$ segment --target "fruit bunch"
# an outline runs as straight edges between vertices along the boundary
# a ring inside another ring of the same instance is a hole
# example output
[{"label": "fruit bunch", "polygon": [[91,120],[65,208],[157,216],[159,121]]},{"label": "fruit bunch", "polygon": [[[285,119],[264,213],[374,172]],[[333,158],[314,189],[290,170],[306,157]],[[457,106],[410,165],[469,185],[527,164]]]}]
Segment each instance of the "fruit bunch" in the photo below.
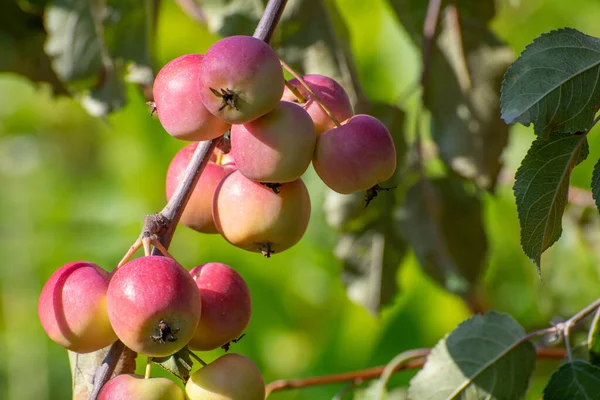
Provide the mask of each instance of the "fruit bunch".
[{"label": "fruit bunch", "polygon": [[[372,190],[394,173],[396,164],[394,144],[386,127],[373,116],[354,115],[347,95],[342,87],[332,79],[321,75],[308,75],[285,82],[282,65],[290,70],[263,41],[247,36],[232,36],[217,42],[204,55],[190,54],[172,60],[157,74],[153,89],[155,110],[164,129],[174,137],[192,142],[176,154],[168,169],[166,186],[167,198],[171,197],[182,179],[199,141],[217,139],[229,131],[230,151],[215,150],[198,180],[181,218],[182,223],[200,232],[218,233],[235,246],[267,256],[284,251],[298,242],[307,228],[311,207],[308,191],[301,178],[311,163],[325,184],[340,194]],[[95,351],[107,346],[118,339],[135,352],[153,358],[167,357],[186,349],[205,351],[221,347],[225,350],[242,335],[249,323],[251,314],[250,292],[244,280],[233,268],[219,263],[202,264],[188,271],[164,251],[164,256],[149,256],[149,238],[143,237],[145,256],[128,261],[129,256],[111,273],[90,262],[72,262],[58,269],[45,284],[37,307],[42,325],[52,340],[69,350],[82,353]],[[193,373],[187,380],[185,396],[190,399],[265,399],[264,382],[256,365],[244,356],[228,353]],[[184,399],[184,394],[171,380],[150,377],[148,368],[146,376],[120,375],[109,381],[100,392],[100,399],[142,398],[147,399]]]},{"label": "fruit bunch", "polygon": [[[229,130],[230,150],[225,156],[218,148],[200,178],[180,221],[185,225],[202,233],[219,233],[230,243],[245,250],[262,253],[266,256],[286,250],[298,242],[306,230],[311,213],[310,197],[301,177],[312,162],[315,170],[326,185],[337,192],[346,194],[377,189],[379,183],[391,177],[396,167],[396,155],[392,137],[383,123],[370,115],[354,115],[348,95],[334,79],[320,75],[308,75],[285,81],[281,62],[268,44],[250,36],[232,36],[217,42],[204,55],[190,54],[179,57],[166,64],[157,75],[153,89],[156,113],[165,130],[174,137],[185,140],[202,141],[217,138]],[[198,143],[191,143],[175,155],[169,167],[166,182],[167,199],[171,198],[183,176]]]},{"label": "fruit bunch", "polygon": [[[101,349],[118,339],[135,352],[150,357],[167,357],[187,347],[192,350],[208,351],[221,347],[228,349],[230,343],[241,336],[249,323],[251,315],[251,299],[249,289],[241,275],[227,265],[213,262],[196,266],[188,271],[172,258],[159,256],[144,256],[125,263],[111,273],[90,262],[79,261],[67,264],[58,269],[45,284],[41,294],[38,307],[39,317],[43,327],[52,340],[71,351],[85,353]],[[228,353],[193,373],[187,381],[186,394],[188,399],[264,399],[264,382],[256,365],[246,357],[236,354]],[[119,375],[104,386],[99,399],[184,399],[184,394],[176,384],[165,378],[144,379],[134,375]]]}]

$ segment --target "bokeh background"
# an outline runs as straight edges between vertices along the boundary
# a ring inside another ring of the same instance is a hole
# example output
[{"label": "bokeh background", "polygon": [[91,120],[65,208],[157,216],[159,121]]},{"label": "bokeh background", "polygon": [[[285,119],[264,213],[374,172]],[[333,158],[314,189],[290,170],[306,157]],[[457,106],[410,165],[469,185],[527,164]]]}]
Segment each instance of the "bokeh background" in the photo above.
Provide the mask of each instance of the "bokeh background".
[{"label": "bokeh background", "polygon": [[[165,134],[156,118],[150,117],[144,96],[136,85],[127,86],[127,106],[103,119],[90,116],[74,98],[52,95],[50,88],[13,73],[0,73],[0,399],[69,399],[71,387],[67,352],[46,337],[37,319],[37,301],[42,285],[55,269],[71,260],[89,260],[111,270],[139,234],[144,216],[159,210],[165,205],[164,185],[167,163],[184,144]],[[178,227],[170,252],[187,268],[210,261],[224,262],[236,268],[246,279],[253,295],[253,316],[245,338],[231,348],[252,358],[261,368],[266,381],[329,374],[385,364],[403,350],[432,346],[472,313],[459,296],[448,293],[424,273],[413,255],[406,257],[396,277],[400,288],[391,305],[374,315],[348,298],[340,277],[341,263],[332,252],[340,234],[326,223],[323,206],[326,189],[311,169],[305,176],[314,209],[307,234],[297,246],[270,259],[234,248],[216,235],[202,235],[182,226]],[[519,246],[519,226],[510,179],[503,179],[494,194],[484,194],[484,221],[489,243],[485,273],[478,287],[478,302],[487,308],[508,312],[528,330],[547,326],[552,318],[567,317],[598,297],[600,281],[597,211],[584,205],[572,205],[565,214],[563,238],[544,255],[542,280]],[[411,42],[387,0],[335,0],[348,30],[360,80],[370,99],[394,104],[417,81],[420,67],[419,49]],[[518,55],[528,43],[545,31],[569,26],[600,37],[600,4],[595,0],[499,0],[490,27]],[[189,18],[173,1],[162,1],[157,28],[156,60],[159,66],[184,53],[203,52],[219,38],[204,25]],[[516,125],[511,130],[509,144],[504,154],[503,175],[512,176],[534,137],[531,129]],[[591,156],[574,171],[572,185],[588,189],[594,161],[600,157],[600,134],[590,135]],[[342,384],[275,393],[272,399],[323,399],[335,396]],[[529,397],[536,400],[556,362],[540,361]],[[10,56],[10,42],[0,40],[0,59]],[[412,372],[397,374],[392,384],[408,383]],[[221,350],[201,355],[208,361],[217,357]],[[410,98],[400,105],[411,109]],[[164,373],[155,367],[156,376]]]}]

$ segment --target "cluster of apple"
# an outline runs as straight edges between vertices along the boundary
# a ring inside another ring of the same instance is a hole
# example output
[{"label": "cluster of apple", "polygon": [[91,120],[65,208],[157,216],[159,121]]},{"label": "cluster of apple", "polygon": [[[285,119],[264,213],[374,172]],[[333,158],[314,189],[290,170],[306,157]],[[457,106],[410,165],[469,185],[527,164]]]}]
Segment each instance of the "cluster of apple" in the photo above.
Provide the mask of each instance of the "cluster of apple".
[{"label": "cluster of apple", "polygon": [[[188,271],[172,258],[157,256],[144,256],[127,262],[110,273],[93,263],[81,261],[68,263],[57,270],[44,285],[38,304],[39,317],[43,327],[52,340],[69,350],[81,353],[96,351],[109,345],[118,339],[135,352],[152,357],[164,357],[172,355],[187,346],[192,350],[208,351],[221,347],[228,348],[230,342],[237,340],[249,324],[251,313],[251,299],[249,290],[243,278],[233,269],[222,263],[210,263],[199,265]],[[186,384],[185,396],[191,400],[230,399],[264,400],[265,392],[264,382],[257,366],[248,358],[238,354],[228,353],[191,374]],[[144,378],[140,376],[123,374],[111,379],[102,389],[98,398],[106,400],[125,399],[184,399],[184,392],[171,380],[163,378]]]},{"label": "cluster of apple", "polygon": [[[262,252],[266,256],[286,250],[298,242],[306,230],[311,213],[310,197],[301,177],[312,161],[315,170],[324,183],[333,190],[345,194],[368,190],[392,176],[396,167],[396,155],[392,137],[383,123],[369,115],[354,115],[347,93],[334,79],[320,75],[308,75],[285,81],[281,62],[268,44],[250,36],[232,36],[219,41],[204,54],[190,54],[179,57],[166,64],[157,75],[153,88],[155,110],[164,129],[173,137],[194,142],[215,139],[230,131],[230,152],[224,156],[218,149],[203,172],[181,218],[183,224],[202,233],[219,233],[230,243],[247,251]],[[183,176],[197,143],[192,143],[182,149],[173,159],[169,167],[166,182],[167,199],[171,197]]]}]

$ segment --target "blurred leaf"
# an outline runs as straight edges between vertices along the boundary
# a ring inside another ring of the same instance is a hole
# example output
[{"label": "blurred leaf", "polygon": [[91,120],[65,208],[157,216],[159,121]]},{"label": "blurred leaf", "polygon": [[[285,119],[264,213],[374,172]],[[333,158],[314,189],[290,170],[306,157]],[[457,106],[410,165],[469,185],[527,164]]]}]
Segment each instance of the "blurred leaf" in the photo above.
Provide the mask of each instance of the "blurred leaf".
[{"label": "blurred leaf", "polygon": [[[71,371],[73,391],[73,400],[87,400],[92,392],[94,379],[98,366],[102,363],[112,345],[110,345],[98,351],[83,354],[69,351],[69,359],[71,366]],[[138,354],[121,344],[124,347],[122,355],[119,360],[111,377],[121,374],[134,374],[136,366],[135,360]]]},{"label": "blurred leaf", "polygon": [[574,29],[565,28],[543,34],[527,47],[506,73],[502,87],[502,118],[509,124],[519,122],[526,126],[533,122],[536,134],[545,135],[554,132],[572,133],[586,131],[591,125],[600,103],[600,39],[586,35]]},{"label": "blurred leaf", "polygon": [[521,244],[526,255],[536,263],[539,273],[541,265],[541,254],[559,238],[562,232],[562,217],[567,202],[570,174],[575,166],[587,158],[589,151],[585,134],[581,135],[557,134],[547,138],[540,136],[534,141],[516,173],[515,178],[514,190],[521,229]]},{"label": "blurred leaf", "polygon": [[[425,94],[425,105],[431,112],[432,137],[437,143],[442,160],[460,175],[476,182],[480,187],[490,190],[494,188],[501,165],[500,157],[507,143],[509,127],[500,120],[500,100],[499,93],[502,76],[513,59],[512,51],[498,40],[486,25],[495,14],[494,3],[490,1],[477,2],[459,2],[458,8],[447,6],[441,14],[441,22],[436,41],[432,50],[427,71]],[[397,0],[392,2],[399,19],[417,44],[422,40],[422,29],[428,1],[422,0]]]},{"label": "blurred leaf", "polygon": [[552,375],[548,384],[544,390],[544,400],[587,400],[600,399],[600,368],[589,364],[583,361],[578,360],[571,363],[564,364]]},{"label": "blurred leaf", "polygon": [[101,116],[120,108],[125,104],[125,66],[128,66],[129,80],[140,84],[149,85],[154,81],[151,65],[151,33],[155,15],[154,2],[145,2],[142,7],[137,1],[99,0],[55,0],[47,8],[45,21],[48,32],[48,39],[46,43],[46,53],[50,56],[54,70],[74,91],[82,93],[81,102],[92,115]]},{"label": "blurred leaf", "polygon": [[487,249],[487,240],[483,225],[482,217],[481,202],[478,196],[467,192],[463,182],[456,178],[449,177],[430,180],[420,180],[408,189],[402,214],[400,227],[425,272],[451,292],[467,295],[470,285],[477,281],[483,271]]},{"label": "blurred leaf", "polygon": [[433,348],[424,367],[410,382],[409,397],[414,400],[442,400],[459,398],[463,399],[510,400],[523,398],[535,366],[536,355],[534,346],[528,341],[518,343],[525,334],[524,329],[509,315],[492,311],[482,315],[476,315],[461,324]]},{"label": "blurred leaf", "polygon": [[[381,191],[376,198],[365,208],[364,193],[344,195],[329,191],[326,197],[325,212],[328,224],[343,232],[335,251],[336,256],[343,261],[342,279],[350,298],[375,314],[384,306],[390,303],[398,292],[396,275],[408,248],[398,229],[398,220],[395,214],[397,199],[396,190]],[[406,150],[404,131],[404,113],[396,107],[377,103],[368,105],[370,114],[380,119],[390,130],[395,142],[398,168],[394,175],[381,186],[391,188],[399,183],[401,167]]]},{"label": "blurred leaf", "polygon": [[66,95],[67,91],[56,74],[51,68],[50,61],[43,50],[44,43],[46,36],[41,15],[30,14],[25,12],[18,6],[16,1],[3,2],[0,17],[0,47],[2,51],[2,57],[0,57],[0,71],[14,72],[25,76],[35,82],[48,82],[55,93]]},{"label": "blurred leaf", "polygon": [[155,357],[151,360],[156,363],[161,367],[179,378],[185,383],[189,377],[193,362],[190,355],[190,351],[187,346],[169,357]]},{"label": "blurred leaf", "polygon": [[588,347],[589,357],[590,363],[596,366],[600,367],[600,309],[598,309],[595,314],[592,324],[589,331],[588,340]]},{"label": "blurred leaf", "polygon": [[592,195],[595,201],[596,206],[599,211],[600,211],[600,160],[598,160],[594,167],[592,175],[591,187],[592,191]]}]

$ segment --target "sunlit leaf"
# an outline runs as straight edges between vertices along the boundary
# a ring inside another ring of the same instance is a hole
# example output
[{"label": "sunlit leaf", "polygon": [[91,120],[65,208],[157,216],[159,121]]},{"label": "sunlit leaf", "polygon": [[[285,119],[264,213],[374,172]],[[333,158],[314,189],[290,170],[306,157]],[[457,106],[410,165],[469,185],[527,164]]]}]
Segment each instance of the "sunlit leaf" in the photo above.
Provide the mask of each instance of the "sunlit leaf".
[{"label": "sunlit leaf", "polygon": [[517,172],[515,178],[514,190],[521,229],[521,244],[526,255],[535,262],[539,271],[541,260],[541,254],[555,242],[560,237],[562,230],[562,216],[566,207],[570,176],[573,168],[587,157],[589,151],[585,135],[553,134],[549,138],[539,137],[533,143]]},{"label": "sunlit leaf", "polygon": [[517,400],[524,396],[534,369],[536,356],[535,349],[531,342],[518,343],[525,334],[524,329],[510,316],[492,311],[482,315],[477,315],[462,323],[445,338],[440,341],[431,352],[424,367],[411,381],[408,397],[413,400],[445,400],[454,399]]},{"label": "sunlit leaf", "polygon": [[586,35],[572,28],[566,28],[543,34],[527,47],[506,73],[502,87],[502,118],[509,124],[518,122],[528,126],[533,122],[536,134],[545,135],[551,132],[561,132],[572,133],[585,131],[589,128],[600,105],[600,39]]},{"label": "sunlit leaf", "polygon": [[155,357],[152,361],[156,363],[166,370],[170,372],[185,382],[189,377],[193,363],[190,355],[190,351],[187,346],[182,349],[176,353],[170,356],[164,357]]},{"label": "sunlit leaf", "polygon": [[565,364],[552,375],[548,384],[544,390],[544,400],[596,400],[600,399],[600,368],[589,364],[583,361],[578,360],[571,363]]}]

